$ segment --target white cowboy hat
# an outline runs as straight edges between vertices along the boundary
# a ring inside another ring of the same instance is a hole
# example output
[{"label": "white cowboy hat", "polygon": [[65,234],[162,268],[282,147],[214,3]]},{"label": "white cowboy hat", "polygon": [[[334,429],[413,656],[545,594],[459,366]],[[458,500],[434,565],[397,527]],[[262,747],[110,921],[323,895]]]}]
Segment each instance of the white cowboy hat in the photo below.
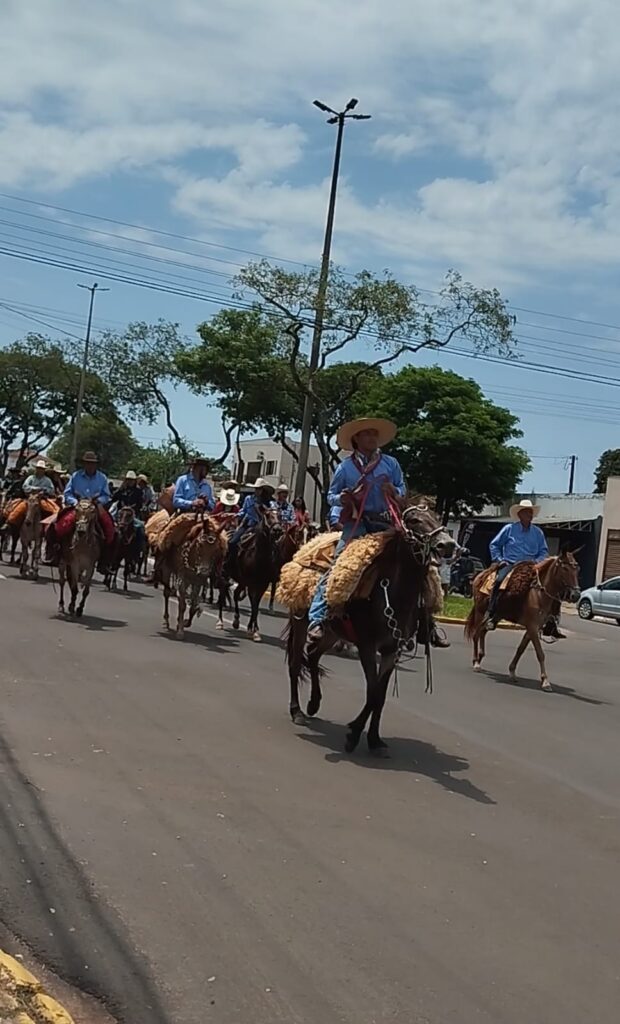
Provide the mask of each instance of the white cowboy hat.
[{"label": "white cowboy hat", "polygon": [[534,504],[528,499],[522,499],[519,503],[513,504],[510,508],[510,515],[512,519],[516,521],[518,518],[519,512],[525,510],[531,510],[534,516],[538,515],[540,511],[540,506]]},{"label": "white cowboy hat", "polygon": [[219,499],[222,504],[229,506],[238,505],[240,494],[235,492],[234,487],[220,490]]},{"label": "white cowboy hat", "polygon": [[38,468],[47,469],[47,464],[44,460],[40,459],[35,463],[35,469]]},{"label": "white cowboy hat", "polygon": [[274,492],[274,487],[267,482],[264,478],[260,477],[253,484],[254,488],[257,489],[267,488]]},{"label": "white cowboy hat", "polygon": [[340,427],[336,435],[337,443],[341,450],[352,451],[352,438],[361,431],[370,429],[378,431],[378,446],[381,447],[393,440],[397,432],[397,427],[393,422],[382,418],[360,418],[346,423]]},{"label": "white cowboy hat", "polygon": [[276,492],[284,492],[289,493],[289,487],[284,483],[280,483],[276,488]]},{"label": "white cowboy hat", "polygon": [[124,476],[125,480],[126,479],[136,480],[137,478],[135,471],[131,470],[127,470]]}]

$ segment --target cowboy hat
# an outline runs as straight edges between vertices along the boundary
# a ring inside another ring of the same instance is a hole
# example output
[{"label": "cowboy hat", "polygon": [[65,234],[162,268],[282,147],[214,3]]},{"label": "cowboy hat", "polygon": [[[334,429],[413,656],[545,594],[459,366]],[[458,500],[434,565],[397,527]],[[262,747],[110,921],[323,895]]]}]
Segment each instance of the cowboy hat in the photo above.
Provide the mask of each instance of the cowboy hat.
[{"label": "cowboy hat", "polygon": [[540,506],[534,504],[528,499],[522,499],[519,503],[515,503],[510,508],[510,515],[512,519],[516,521],[518,518],[519,512],[525,510],[531,510],[534,516],[538,515],[540,511]]},{"label": "cowboy hat", "polygon": [[264,478],[260,477],[254,482],[253,486],[256,490],[265,488],[271,490],[273,493],[274,487],[267,482]]},{"label": "cowboy hat", "polygon": [[240,494],[236,492],[234,488],[225,488],[220,491],[219,499],[222,504],[229,506],[238,505]]},{"label": "cowboy hat", "polygon": [[127,479],[134,480],[138,479],[137,478],[135,471],[131,470],[126,471],[124,478]]},{"label": "cowboy hat", "polygon": [[190,465],[202,464],[208,467],[211,465],[210,460],[201,454],[197,453],[191,457],[190,461]]},{"label": "cowboy hat", "polygon": [[148,483],[148,477],[147,475],[143,473],[139,473],[137,477],[138,481],[144,481]]},{"label": "cowboy hat", "polygon": [[284,492],[289,493],[289,487],[284,483],[280,483],[276,488],[276,492]]},{"label": "cowboy hat", "polygon": [[34,468],[38,468],[47,469],[47,463],[42,459],[40,459],[35,463]]},{"label": "cowboy hat", "polygon": [[397,427],[393,422],[382,418],[360,418],[346,423],[339,428],[336,436],[338,445],[341,450],[352,451],[352,440],[355,435],[364,430],[376,430],[378,434],[378,447],[384,446],[394,439],[397,432]]},{"label": "cowboy hat", "polygon": [[82,461],[85,462],[97,463],[99,461],[96,453],[90,450],[84,452],[82,457]]}]

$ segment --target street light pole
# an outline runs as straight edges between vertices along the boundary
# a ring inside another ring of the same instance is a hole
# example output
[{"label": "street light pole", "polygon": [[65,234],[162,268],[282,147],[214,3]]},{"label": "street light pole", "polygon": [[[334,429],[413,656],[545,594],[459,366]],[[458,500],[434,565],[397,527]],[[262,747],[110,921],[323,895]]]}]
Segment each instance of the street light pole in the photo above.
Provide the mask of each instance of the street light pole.
[{"label": "street light pole", "polygon": [[[99,287],[97,281],[90,287],[81,284],[77,286],[90,292],[89,309],[85,339],[82,365],[79,384],[69,465],[69,470],[73,471],[77,461],[77,450],[80,424],[85,390],[93,312],[95,293]],[[110,290],[105,288],[99,290],[106,291]]]},{"label": "street light pole", "polygon": [[296,497],[304,497],[314,407],[314,398],[312,392],[313,379],[319,364],[321,342],[328,282],[335,211],[345,121],[349,119],[362,120],[370,119],[370,115],[352,114],[358,99],[352,98],[341,113],[335,111],[316,99],[314,103],[319,109],[332,115],[326,123],[337,125],[337,132],[323,248],[315,307],[315,316],[310,354],[308,383],[309,393],[305,395],[297,470],[295,492]]}]

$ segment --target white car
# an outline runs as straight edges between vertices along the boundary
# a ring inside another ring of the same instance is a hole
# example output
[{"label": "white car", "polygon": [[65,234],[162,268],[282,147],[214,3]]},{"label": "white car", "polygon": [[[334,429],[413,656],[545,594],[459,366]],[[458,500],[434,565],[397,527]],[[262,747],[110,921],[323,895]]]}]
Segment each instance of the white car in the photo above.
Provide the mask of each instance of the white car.
[{"label": "white car", "polygon": [[610,579],[596,586],[591,587],[581,592],[577,605],[578,614],[583,619],[591,619],[595,616],[614,618],[620,626],[620,576]]}]

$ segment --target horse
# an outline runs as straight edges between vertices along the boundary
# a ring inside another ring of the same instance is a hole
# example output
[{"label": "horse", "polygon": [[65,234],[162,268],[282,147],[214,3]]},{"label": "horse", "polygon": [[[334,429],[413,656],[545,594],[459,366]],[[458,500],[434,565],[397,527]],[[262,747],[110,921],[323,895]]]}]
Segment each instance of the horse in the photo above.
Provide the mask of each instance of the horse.
[{"label": "horse", "polygon": [[38,574],[42,540],[43,535],[41,497],[40,493],[33,493],[28,496],[26,514],[20,528],[19,536],[21,548],[21,553],[19,570],[22,577],[27,577],[29,570],[29,560],[30,562],[30,573],[33,579],[38,579]]},{"label": "horse", "polygon": [[428,649],[429,615],[424,606],[424,592],[428,574],[433,560],[452,555],[455,547],[453,540],[427,505],[412,505],[402,512],[402,528],[394,531],[373,567],[376,577],[367,600],[351,600],[345,605],[342,618],[327,621],[323,637],[306,658],[305,647],[309,616],[290,614],[285,634],[290,686],[289,712],[294,725],[302,725],[307,722],[299,703],[299,682],[305,675],[310,674],[311,692],[307,708],[308,718],[318,713],[322,701],[320,659],[341,639],[351,640],[344,621],[351,625],[366,681],[366,700],[358,716],[349,723],[345,744],[346,753],[354,752],[370,717],[367,739],[369,753],[379,757],[389,756],[386,743],[380,737],[380,723],[389,681],[403,649],[413,643],[420,631]]},{"label": "horse", "polygon": [[107,589],[117,589],[117,578],[120,567],[124,562],[123,591],[128,592],[128,582],[130,575],[135,574],[142,560],[143,536],[135,527],[135,512],[130,506],[120,508],[117,518],[117,531],[113,550],[109,560],[104,582]]},{"label": "horse", "polygon": [[[202,590],[214,564],[222,562],[225,554],[227,541],[223,533],[223,527],[218,528],[210,517],[198,514],[196,518],[196,523],[188,533],[182,543],[169,547],[162,557],[160,569],[164,598],[164,611],[163,626],[170,631],[169,608],[169,600],[175,590],[178,606],[176,634],[179,639],[184,638],[184,629],[190,627],[195,616],[200,614],[200,605]],[[189,591],[189,615],[185,621],[188,589]]]},{"label": "horse", "polygon": [[308,539],[309,530],[307,526],[300,526],[293,524],[284,528],[280,537],[274,542],[274,574],[271,583],[269,606],[269,611],[272,612],[274,608],[276,590],[282,566],[291,560],[296,552]]},{"label": "horse", "polygon": [[20,525],[8,523],[8,516],[13,506],[13,502],[20,499],[11,499],[4,504],[0,514],[0,561],[3,561],[3,555],[10,546],[9,564],[14,566],[16,559],[16,551],[20,533]]},{"label": "horse", "polygon": [[[572,552],[564,551],[560,555],[550,557],[538,564],[522,563],[531,570],[531,579],[525,593],[513,594],[509,591],[500,591],[498,611],[502,618],[522,626],[525,633],[509,665],[509,676],[516,681],[516,669],[521,656],[530,643],[534,646],[540,669],[540,682],[542,690],[549,692],[553,690],[546,671],[544,650],[541,642],[540,631],[551,614],[554,604],[564,597],[573,602],[577,600],[580,592],[578,582],[579,566]],[[473,670],[479,672],[486,652],[487,612],[490,598],[482,592],[482,587],[492,571],[493,567],[478,574],[473,581],[473,604],[465,626],[465,637],[473,643]]]},{"label": "horse", "polygon": [[[86,600],[88,596],[93,575],[101,554],[103,543],[98,522],[98,513],[96,501],[89,499],[80,499],[74,507],[75,525],[71,533],[60,538],[59,580],[60,584],[59,613],[65,614],[64,595],[65,580],[69,585],[71,596],[68,610],[70,615],[82,616]],[[80,582],[82,586],[81,600],[76,609],[76,604]]]},{"label": "horse", "polygon": [[[239,600],[243,592],[247,591],[250,603],[250,613],[247,629],[254,642],[261,642],[258,620],[260,601],[274,578],[276,562],[275,549],[283,531],[275,510],[267,509],[262,514],[260,523],[254,527],[241,539],[234,558],[228,560],[223,570],[237,585],[234,589],[233,598],[234,602],[233,629],[238,629],[240,624]],[[217,629],[224,629],[223,612],[228,594],[228,587],[224,580],[219,592]]]}]

